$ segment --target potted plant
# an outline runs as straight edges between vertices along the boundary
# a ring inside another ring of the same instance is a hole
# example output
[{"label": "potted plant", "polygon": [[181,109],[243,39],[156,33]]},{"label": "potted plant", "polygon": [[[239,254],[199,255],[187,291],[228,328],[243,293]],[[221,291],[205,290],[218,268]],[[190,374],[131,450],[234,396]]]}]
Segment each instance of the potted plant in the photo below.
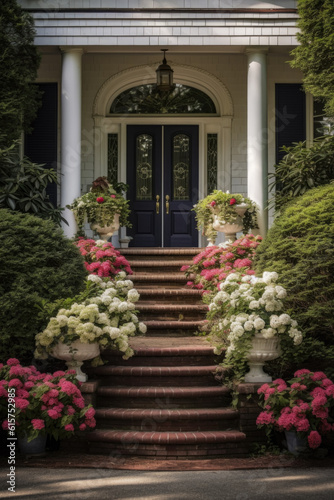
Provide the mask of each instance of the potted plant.
[{"label": "potted plant", "polygon": [[67,207],[73,211],[79,229],[82,229],[83,224],[88,221],[93,229],[97,231],[102,239],[106,240],[121,226],[130,226],[128,218],[130,213],[129,206],[129,201],[124,199],[121,192],[125,190],[127,186],[122,183],[118,183],[115,187],[111,185],[106,177],[99,177],[93,183],[90,191],[77,198]]},{"label": "potted plant", "polygon": [[211,245],[213,245],[217,235],[217,231],[224,232],[228,241],[233,242],[236,238],[236,233],[244,229],[246,234],[251,228],[255,229],[258,228],[257,219],[257,213],[256,204],[248,198],[240,194],[232,194],[218,190],[214,190],[213,193],[200,200],[194,207],[198,229],[202,228],[203,233],[208,239]]},{"label": "potted plant", "polygon": [[[35,358],[45,358],[50,354],[57,358],[66,360],[68,365],[76,369],[78,375],[83,382],[87,378],[81,371],[82,360],[81,350],[93,345],[95,350],[91,357],[95,357],[94,364],[101,364],[101,360],[98,354],[100,348],[114,347],[124,353],[123,358],[127,359],[133,355],[133,351],[129,346],[128,337],[137,333],[146,333],[146,326],[138,320],[135,308],[135,303],[139,298],[138,292],[134,289],[132,281],[126,279],[126,274],[122,271],[112,280],[92,274],[88,276],[85,291],[73,298],[57,301],[53,304],[43,305],[44,314],[51,318],[45,330],[36,336],[36,345]],[[86,359],[90,359],[89,355]]]},{"label": "potted plant", "polygon": [[284,305],[283,301],[286,296],[286,290],[281,286],[277,285],[278,275],[274,272],[265,272],[261,278],[235,272],[228,275],[220,285],[220,290],[214,297],[209,306],[209,319],[216,320],[210,336],[220,339],[223,348],[227,346],[225,364],[231,366],[241,375],[245,375],[247,361],[251,370],[245,376],[245,382],[269,382],[273,379],[262,371],[265,361],[277,358],[283,350],[290,349],[302,342],[302,334],[297,328],[297,322],[284,312]]},{"label": "potted plant", "polygon": [[80,390],[79,384],[73,371],[59,371],[52,374],[41,373],[33,366],[23,367],[16,358],[10,358],[5,365],[0,364],[0,407],[2,428],[8,431],[10,437],[17,435],[21,452],[25,454],[44,453],[47,434],[57,440],[73,436],[75,432],[95,427],[95,411],[90,405],[86,406]]},{"label": "potted plant", "polygon": [[[334,432],[334,383],[322,372],[312,372],[306,368],[294,372],[294,378],[286,382],[280,378],[269,384],[262,385],[258,390],[260,397],[260,404],[264,410],[257,418],[257,423],[259,427],[265,426],[268,436],[272,430],[285,432],[289,451],[296,454],[300,451],[304,451],[308,447],[313,450],[318,448],[322,442],[322,435]],[[297,440],[301,440],[302,447]],[[295,447],[299,444],[299,449]]]},{"label": "potted plant", "polygon": [[115,249],[111,242],[107,242],[102,240],[98,240],[79,238],[75,243],[85,260],[85,266],[87,271],[92,274],[96,274],[102,277],[112,277],[122,271],[126,272],[128,274],[133,274],[129,263],[125,257],[121,255],[119,251]]}]

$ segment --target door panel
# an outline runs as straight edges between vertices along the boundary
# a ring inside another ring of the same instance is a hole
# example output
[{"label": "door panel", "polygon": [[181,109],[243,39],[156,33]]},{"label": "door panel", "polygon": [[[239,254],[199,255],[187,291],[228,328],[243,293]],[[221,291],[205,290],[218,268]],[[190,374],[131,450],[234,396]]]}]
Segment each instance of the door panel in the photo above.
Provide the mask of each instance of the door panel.
[{"label": "door panel", "polygon": [[196,247],[198,244],[198,233],[196,229],[195,215],[192,211],[193,206],[198,200],[198,126],[166,126],[164,129],[164,193],[170,197],[170,205],[169,214],[165,214],[164,223],[164,246],[171,247]]},{"label": "door panel", "polygon": [[132,229],[127,232],[133,238],[129,246],[185,247],[197,246],[198,240],[194,214],[191,210],[193,206],[198,200],[198,126],[127,126],[127,182],[130,186],[128,196],[130,201]]},{"label": "door panel", "polygon": [[162,173],[162,163],[161,152],[162,148],[161,127],[151,126],[127,126],[127,182],[129,185],[128,197],[130,201],[131,217],[132,229],[128,230],[128,234],[134,238],[131,242],[131,246],[156,247],[161,246],[162,235],[161,222],[161,215],[156,213],[156,196],[161,195]]}]

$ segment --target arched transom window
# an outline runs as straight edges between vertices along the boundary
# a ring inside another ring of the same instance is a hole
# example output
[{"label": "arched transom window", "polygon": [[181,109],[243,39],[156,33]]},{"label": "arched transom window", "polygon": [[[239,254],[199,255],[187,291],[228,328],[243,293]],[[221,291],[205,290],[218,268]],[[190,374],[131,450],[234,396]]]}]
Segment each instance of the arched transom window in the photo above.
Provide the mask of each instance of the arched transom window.
[{"label": "arched transom window", "polygon": [[180,84],[176,84],[171,91],[160,93],[154,84],[145,84],[128,89],[117,96],[112,103],[110,110],[110,114],[207,114],[216,115],[216,107],[212,99],[206,94],[200,90],[192,87]]}]

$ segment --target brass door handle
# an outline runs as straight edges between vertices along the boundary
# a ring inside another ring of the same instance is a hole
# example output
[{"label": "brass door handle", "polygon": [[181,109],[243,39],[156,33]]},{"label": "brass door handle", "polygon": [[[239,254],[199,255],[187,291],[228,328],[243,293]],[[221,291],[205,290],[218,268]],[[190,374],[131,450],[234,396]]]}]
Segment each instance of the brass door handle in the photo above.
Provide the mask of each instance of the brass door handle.
[{"label": "brass door handle", "polygon": [[159,199],[160,201],[160,196],[158,195],[156,195],[156,214],[159,214],[160,204]]},{"label": "brass door handle", "polygon": [[166,214],[169,214],[169,202],[170,198],[169,195],[166,195],[165,200],[166,198]]}]

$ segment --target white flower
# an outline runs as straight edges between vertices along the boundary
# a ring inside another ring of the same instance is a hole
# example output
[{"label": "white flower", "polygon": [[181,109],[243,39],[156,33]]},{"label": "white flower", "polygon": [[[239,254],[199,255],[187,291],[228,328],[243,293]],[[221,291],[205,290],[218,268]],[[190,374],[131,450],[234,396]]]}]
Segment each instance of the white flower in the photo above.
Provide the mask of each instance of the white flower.
[{"label": "white flower", "polygon": [[68,322],[68,317],[64,315],[57,315],[57,319],[60,327],[63,327],[67,326]]},{"label": "white flower", "polygon": [[276,330],[272,328],[267,328],[269,329],[265,329],[261,330],[261,335],[262,333],[263,337],[269,339],[274,337],[276,333]]},{"label": "white flower", "polygon": [[254,321],[254,327],[258,330],[262,330],[265,326],[265,321],[261,318],[256,318]]},{"label": "white flower", "polygon": [[244,275],[241,279],[242,282],[244,283],[248,283],[252,281],[252,277],[254,276],[247,275],[245,277]]},{"label": "white flower", "polygon": [[238,274],[236,273],[232,273],[228,275],[225,280],[226,282],[233,281],[237,281],[238,279]]},{"label": "white flower", "polygon": [[267,284],[271,284],[272,282],[276,282],[278,278],[278,274],[275,272],[264,272],[262,277],[263,281]]},{"label": "white flower", "polygon": [[99,276],[92,274],[90,274],[87,278],[88,281],[91,281],[95,283],[99,283],[103,281],[102,280]]},{"label": "white flower", "polygon": [[106,313],[100,313],[97,318],[96,321],[98,324],[103,324],[108,325],[109,323],[109,319]]},{"label": "white flower", "polygon": [[277,285],[275,288],[276,295],[278,299],[282,299],[286,298],[287,294],[286,290],[282,286]]},{"label": "white flower", "polygon": [[253,322],[248,320],[248,321],[245,322],[243,326],[246,332],[247,331],[252,331],[254,327],[254,323]]},{"label": "white flower", "polygon": [[249,308],[252,310],[257,309],[261,306],[260,305],[259,301],[253,300],[249,303]]},{"label": "white flower", "polygon": [[118,306],[118,311],[120,312],[124,312],[128,310],[128,303],[126,302],[121,302]]},{"label": "white flower", "polygon": [[138,327],[138,328],[140,332],[141,333],[145,334],[147,331],[147,327],[143,322],[139,322]]},{"label": "white flower", "polygon": [[235,291],[231,293],[230,297],[232,298],[230,299],[238,299],[236,298],[240,297],[240,293],[239,290],[235,290]]},{"label": "white flower", "polygon": [[128,300],[132,302],[136,302],[138,301],[140,296],[137,290],[135,289],[130,289],[128,293]]},{"label": "white flower", "polygon": [[248,315],[244,313],[241,313],[240,315],[239,313],[235,319],[235,321],[242,324],[246,322],[248,318]]},{"label": "white flower", "polygon": [[270,326],[273,328],[278,328],[281,324],[279,317],[276,315],[271,315],[270,320]]},{"label": "white flower", "polygon": [[285,325],[289,325],[291,322],[291,317],[287,314],[282,314],[279,316],[279,320],[281,324]]},{"label": "white flower", "polygon": [[275,303],[274,301],[270,301],[265,304],[265,310],[268,312],[274,312],[276,309]]},{"label": "white flower", "polygon": [[[232,332],[237,336],[242,336],[244,332],[244,328],[239,324],[232,323],[231,328]],[[235,326],[232,326],[233,325]]]},{"label": "white flower", "polygon": [[109,333],[111,339],[115,339],[119,337],[121,334],[120,329],[116,328],[114,328],[110,327],[110,329],[108,333]]},{"label": "white flower", "polygon": [[301,332],[297,332],[299,333],[295,334],[294,339],[294,344],[296,345],[300,345],[303,339],[302,333]]}]

